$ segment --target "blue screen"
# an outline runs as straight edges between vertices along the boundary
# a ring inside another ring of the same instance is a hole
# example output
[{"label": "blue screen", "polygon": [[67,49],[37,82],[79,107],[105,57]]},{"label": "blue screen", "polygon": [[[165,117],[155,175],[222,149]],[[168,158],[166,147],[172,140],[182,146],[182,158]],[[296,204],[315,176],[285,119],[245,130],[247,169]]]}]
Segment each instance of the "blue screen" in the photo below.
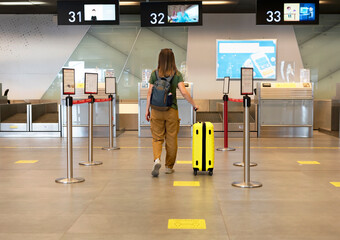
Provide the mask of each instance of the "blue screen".
[{"label": "blue screen", "polygon": [[315,4],[313,3],[300,3],[300,21],[315,21]]},{"label": "blue screen", "polygon": [[219,79],[224,79],[224,77],[228,76],[232,79],[241,79],[241,67],[250,67],[254,69],[254,79],[269,79],[273,80],[276,79],[276,40],[217,40],[217,49],[216,78]]}]

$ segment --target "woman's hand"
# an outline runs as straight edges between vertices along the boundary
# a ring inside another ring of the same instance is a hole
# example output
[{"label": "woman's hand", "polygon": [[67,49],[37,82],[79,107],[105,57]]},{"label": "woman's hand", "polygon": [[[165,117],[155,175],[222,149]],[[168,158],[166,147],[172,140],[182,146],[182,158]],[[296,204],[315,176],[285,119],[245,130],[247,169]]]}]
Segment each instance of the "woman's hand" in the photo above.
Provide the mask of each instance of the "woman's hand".
[{"label": "woman's hand", "polygon": [[195,105],[193,106],[195,111],[197,111],[199,109],[199,105]]},{"label": "woman's hand", "polygon": [[151,110],[147,109],[145,115],[146,120],[149,122],[150,120],[150,111]]}]

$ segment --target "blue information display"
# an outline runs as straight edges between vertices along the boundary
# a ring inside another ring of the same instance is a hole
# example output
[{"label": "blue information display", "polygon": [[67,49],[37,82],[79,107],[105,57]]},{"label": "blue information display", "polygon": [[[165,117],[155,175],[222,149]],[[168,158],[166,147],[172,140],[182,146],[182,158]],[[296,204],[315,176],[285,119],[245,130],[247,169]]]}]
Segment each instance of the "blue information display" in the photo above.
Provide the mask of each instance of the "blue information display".
[{"label": "blue information display", "polygon": [[316,10],[315,3],[285,3],[284,6],[284,21],[315,21],[316,17]]},{"label": "blue information display", "polygon": [[293,25],[300,24],[298,25],[307,24],[319,24],[319,0],[298,0],[300,1],[292,0],[257,0],[256,23],[258,25]]},{"label": "blue information display", "polygon": [[276,51],[277,47],[276,40],[270,39],[265,40],[217,40],[217,51],[216,74],[216,79],[224,79],[225,76],[230,76],[231,79],[241,79],[241,67],[254,68],[253,74],[254,79],[259,80],[265,79],[268,80],[276,80]]}]

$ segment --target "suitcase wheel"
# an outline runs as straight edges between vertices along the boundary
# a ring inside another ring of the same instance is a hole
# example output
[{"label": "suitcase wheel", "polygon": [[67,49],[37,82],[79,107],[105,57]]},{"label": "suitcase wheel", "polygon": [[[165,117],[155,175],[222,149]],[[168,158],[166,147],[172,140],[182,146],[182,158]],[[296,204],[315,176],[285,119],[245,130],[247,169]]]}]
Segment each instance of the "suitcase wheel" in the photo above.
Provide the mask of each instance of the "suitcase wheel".
[{"label": "suitcase wheel", "polygon": [[212,176],[213,174],[213,169],[209,169],[209,175]]},{"label": "suitcase wheel", "polygon": [[198,171],[195,167],[194,172],[195,177],[197,175],[197,171]]}]

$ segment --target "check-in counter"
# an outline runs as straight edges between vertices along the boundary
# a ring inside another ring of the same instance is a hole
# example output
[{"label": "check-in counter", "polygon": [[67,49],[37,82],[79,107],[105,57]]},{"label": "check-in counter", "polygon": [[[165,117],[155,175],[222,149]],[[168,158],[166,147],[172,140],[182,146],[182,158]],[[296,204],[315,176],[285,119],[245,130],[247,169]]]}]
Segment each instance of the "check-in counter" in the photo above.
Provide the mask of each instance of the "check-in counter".
[{"label": "check-in counter", "polygon": [[314,129],[317,129],[326,131],[330,132],[335,131],[339,131],[339,126],[340,100],[338,99],[317,99],[319,100],[314,100]]},{"label": "check-in counter", "polygon": [[61,131],[60,123],[61,123],[60,105],[57,103],[44,103],[40,104],[34,104],[30,105],[30,110],[31,116],[30,127],[31,131],[36,132],[41,132],[39,131],[46,132]]},{"label": "check-in counter", "polygon": [[41,103],[37,104],[23,103],[18,103],[16,104],[1,104],[0,107],[1,120],[0,125],[0,137],[60,137],[60,133],[61,129],[60,125],[61,121],[60,110],[60,106],[56,103]]},{"label": "check-in counter", "polygon": [[[180,121],[180,128],[178,136],[181,137],[191,137],[192,133],[192,126],[194,123],[194,112],[193,108],[189,102],[185,99],[183,97],[178,89],[176,92],[178,108]],[[148,88],[147,86],[143,87],[139,82],[138,87],[138,133],[139,137],[151,137],[150,122],[147,122],[145,118],[146,107]],[[185,83],[186,88],[189,93],[193,96],[193,83]]]},{"label": "check-in counter", "polygon": [[313,92],[311,83],[259,83],[257,85],[257,90],[256,101],[258,104],[258,137],[312,137],[313,133]]},{"label": "check-in counter", "polygon": [[29,131],[29,104],[25,103],[20,103],[18,104],[4,104],[0,105],[1,118],[1,122],[0,129],[3,132],[24,132]]}]

